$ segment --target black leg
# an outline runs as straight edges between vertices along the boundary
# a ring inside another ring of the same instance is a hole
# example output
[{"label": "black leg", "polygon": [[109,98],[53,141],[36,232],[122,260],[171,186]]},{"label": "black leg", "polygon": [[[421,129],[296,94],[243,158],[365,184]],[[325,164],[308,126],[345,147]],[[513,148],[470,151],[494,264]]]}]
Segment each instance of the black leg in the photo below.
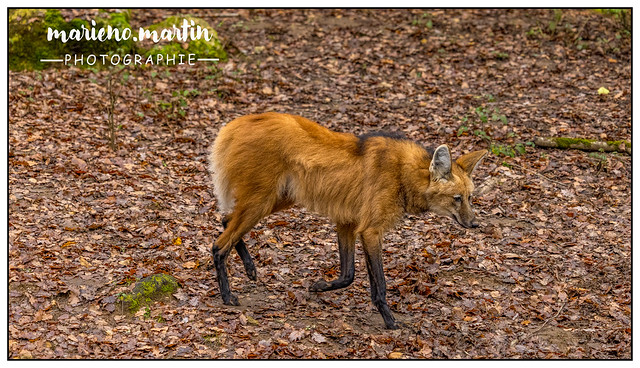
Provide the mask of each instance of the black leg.
[{"label": "black leg", "polygon": [[338,239],[340,259],[340,275],[337,279],[327,283],[325,280],[320,280],[311,285],[309,290],[313,292],[322,292],[347,287],[354,281],[355,266],[354,262],[355,244],[356,240],[354,232],[354,227],[351,225],[338,225]]},{"label": "black leg", "polygon": [[382,257],[382,253],[380,239],[376,236],[368,238],[363,236],[366,260],[370,281],[371,295],[372,301],[374,305],[378,310],[382,316],[386,326],[389,329],[397,329],[398,327],[386,301],[386,283],[383,270]]},{"label": "black leg", "polygon": [[367,271],[369,277],[371,294],[371,299],[375,306],[374,294],[373,290],[375,289],[373,288],[377,288],[375,279],[371,271],[371,267],[370,267],[368,259],[366,259]]},{"label": "black leg", "polygon": [[247,275],[250,280],[257,281],[257,274],[255,266],[246,246],[245,242],[241,239],[235,244],[235,248],[239,255],[244,265],[245,270]]},{"label": "black leg", "polygon": [[[246,244],[241,238],[234,246],[242,261],[248,278],[254,281],[257,280],[257,274],[256,269],[250,254],[246,248]],[[222,224],[224,229],[226,229],[229,221],[230,220],[229,216],[225,216],[222,220]]]},{"label": "black leg", "polygon": [[230,291],[228,279],[226,266],[225,262],[229,252],[224,253],[220,252],[215,245],[212,248],[213,258],[216,269],[219,288],[224,304],[229,305],[233,305],[238,306],[239,304],[238,299]]}]

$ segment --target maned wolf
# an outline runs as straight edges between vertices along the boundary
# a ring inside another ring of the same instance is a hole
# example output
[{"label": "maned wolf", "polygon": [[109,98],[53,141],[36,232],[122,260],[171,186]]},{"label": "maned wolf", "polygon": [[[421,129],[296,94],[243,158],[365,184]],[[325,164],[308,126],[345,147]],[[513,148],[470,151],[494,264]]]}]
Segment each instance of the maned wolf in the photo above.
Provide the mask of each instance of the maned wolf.
[{"label": "maned wolf", "polygon": [[351,284],[354,278],[354,256],[356,239],[360,238],[363,245],[370,282],[372,302],[382,315],[387,328],[398,328],[386,301],[386,288],[382,259],[382,240],[385,232],[394,226],[405,212],[418,213],[429,211],[450,217],[466,228],[478,227],[471,205],[471,195],[474,188],[470,175],[488,151],[484,150],[468,153],[453,161],[448,147],[442,144],[431,154],[415,143],[398,137],[372,134],[358,137],[351,134],[334,132],[302,117],[277,113],[265,113],[237,118],[221,128],[210,150],[209,163],[219,210],[227,214],[223,220],[224,230],[212,248],[220,291],[224,304],[239,305],[237,298],[230,292],[225,262],[232,248],[236,249],[242,259],[248,278],[256,280],[256,270],[242,237],[264,217],[297,204],[328,217],[337,224],[340,264],[340,277],[332,281],[319,280],[310,287],[310,291],[320,292],[343,288]]}]

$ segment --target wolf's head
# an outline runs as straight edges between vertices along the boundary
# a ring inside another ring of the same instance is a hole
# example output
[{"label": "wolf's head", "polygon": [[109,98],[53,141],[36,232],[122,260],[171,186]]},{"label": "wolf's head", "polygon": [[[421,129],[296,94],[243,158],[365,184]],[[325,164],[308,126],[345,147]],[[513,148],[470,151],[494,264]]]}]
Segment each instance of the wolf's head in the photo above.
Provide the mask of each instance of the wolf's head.
[{"label": "wolf's head", "polygon": [[441,215],[450,217],[466,228],[474,228],[478,226],[471,203],[471,198],[474,188],[471,178],[472,172],[486,154],[488,150],[482,150],[469,153],[459,157],[456,161],[452,161],[450,151],[447,145],[441,145],[435,150],[429,167],[430,181],[427,191],[428,210]]}]

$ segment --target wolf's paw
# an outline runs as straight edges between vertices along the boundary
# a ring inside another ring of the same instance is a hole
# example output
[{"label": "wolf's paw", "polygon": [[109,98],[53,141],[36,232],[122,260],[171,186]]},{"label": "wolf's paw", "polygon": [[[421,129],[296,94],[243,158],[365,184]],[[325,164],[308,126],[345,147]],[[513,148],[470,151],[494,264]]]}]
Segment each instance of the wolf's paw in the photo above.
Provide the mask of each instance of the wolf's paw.
[{"label": "wolf's paw", "polygon": [[257,272],[255,268],[256,267],[246,267],[245,270],[247,275],[250,280],[255,281],[257,280]]},{"label": "wolf's paw", "polygon": [[240,304],[236,296],[232,294],[230,294],[225,297],[224,295],[223,298],[223,303],[226,305],[239,306]]},{"label": "wolf's paw", "polygon": [[330,284],[328,283],[324,280],[320,280],[316,282],[309,287],[309,291],[314,292],[320,292],[328,290],[330,288]]}]

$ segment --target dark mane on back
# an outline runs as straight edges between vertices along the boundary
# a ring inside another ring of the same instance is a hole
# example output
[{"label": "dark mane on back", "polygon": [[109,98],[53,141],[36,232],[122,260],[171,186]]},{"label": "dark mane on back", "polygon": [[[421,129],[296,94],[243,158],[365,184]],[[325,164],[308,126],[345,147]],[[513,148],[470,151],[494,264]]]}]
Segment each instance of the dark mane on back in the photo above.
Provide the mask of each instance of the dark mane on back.
[{"label": "dark mane on back", "polygon": [[[388,138],[396,140],[402,140],[411,141],[403,133],[397,132],[390,132],[379,131],[375,132],[372,132],[357,136],[358,140],[357,147],[357,153],[361,156],[364,152],[366,142],[369,138],[376,137],[381,137]],[[435,150],[435,148],[430,146],[429,147],[419,144],[419,145],[423,147],[429,156],[432,157]]]},{"label": "dark mane on back", "polygon": [[430,157],[432,157],[434,153],[435,150],[436,149],[430,146],[428,147],[423,145],[422,147],[426,150]]},{"label": "dark mane on back", "polygon": [[381,137],[388,138],[396,140],[409,140],[404,134],[397,132],[387,132],[379,131],[377,132],[372,132],[357,136],[358,140],[357,146],[357,150],[358,154],[363,154],[366,142],[369,138],[376,137]]}]

